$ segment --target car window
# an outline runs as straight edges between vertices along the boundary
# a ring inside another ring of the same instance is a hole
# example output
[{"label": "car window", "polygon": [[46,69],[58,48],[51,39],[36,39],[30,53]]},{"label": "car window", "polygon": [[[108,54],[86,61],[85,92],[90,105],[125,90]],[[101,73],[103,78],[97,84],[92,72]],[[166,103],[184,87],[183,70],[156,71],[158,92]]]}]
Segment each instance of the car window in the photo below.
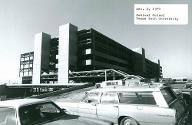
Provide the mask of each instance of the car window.
[{"label": "car window", "polygon": [[118,98],[116,93],[114,92],[106,92],[108,93],[103,93],[103,94],[101,98],[101,103],[111,103],[115,104],[118,103]]},{"label": "car window", "polygon": [[88,103],[98,103],[99,102],[100,94],[99,92],[89,92],[91,93],[87,93],[83,99],[82,101]]},{"label": "car window", "polygon": [[150,104],[155,105],[156,103],[154,98],[152,92],[140,92],[138,93],[137,93],[140,98],[141,104]]},{"label": "car window", "polygon": [[139,104],[140,103],[138,97],[137,99],[136,93],[132,92],[121,92],[123,93],[119,93],[119,101],[120,103],[133,104]]},{"label": "car window", "polygon": [[118,85],[118,82],[107,82],[106,84],[107,86],[114,85]]},{"label": "car window", "polygon": [[173,92],[173,90],[172,92],[170,88],[165,88],[161,90],[162,93],[167,103],[169,104],[175,100],[177,98]]},{"label": "car window", "polygon": [[156,103],[152,94],[152,92],[120,92],[119,95],[119,101],[120,103],[131,104],[145,104],[156,105]]},{"label": "car window", "polygon": [[16,125],[16,118],[15,111],[16,113],[15,109],[12,108],[0,107],[0,125]]},{"label": "car window", "polygon": [[24,106],[19,109],[19,113],[21,124],[22,125],[33,125],[39,123],[45,122],[49,120],[55,119],[57,117],[61,116],[63,113],[56,105],[50,102],[45,103],[35,104],[34,104],[26,106]]}]

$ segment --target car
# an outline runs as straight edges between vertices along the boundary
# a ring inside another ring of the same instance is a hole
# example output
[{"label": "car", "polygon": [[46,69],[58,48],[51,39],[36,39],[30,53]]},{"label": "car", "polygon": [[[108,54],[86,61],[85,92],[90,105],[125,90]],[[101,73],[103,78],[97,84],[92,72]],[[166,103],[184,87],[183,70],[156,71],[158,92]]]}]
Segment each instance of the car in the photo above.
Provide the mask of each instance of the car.
[{"label": "car", "polygon": [[49,100],[39,99],[16,99],[14,100],[0,101],[0,125],[113,125],[113,123],[105,121],[83,117],[79,117],[81,116],[67,114],[65,111],[60,108],[53,102]]},{"label": "car", "polygon": [[185,84],[185,88],[188,89],[192,89],[192,82],[186,82]]},{"label": "car", "polygon": [[122,86],[123,84],[122,85],[122,80],[107,80],[109,81],[104,81],[100,83],[96,83],[95,86],[97,88],[101,88],[115,86]]},{"label": "car", "polygon": [[179,99],[177,97],[173,90],[168,86],[161,85],[161,86],[136,86],[130,87],[122,86],[107,88],[99,88],[90,90],[86,92],[84,97],[81,102],[67,102],[57,101],[56,103],[61,107],[65,107],[67,111],[72,114],[76,114],[104,120],[109,120],[119,125],[182,125],[186,122],[187,118],[187,112],[184,103]]},{"label": "car", "polygon": [[95,86],[97,88],[113,87],[116,86],[138,86],[143,84],[144,82],[142,81],[146,81],[145,79],[139,76],[131,75],[127,76],[126,78],[118,80],[110,80],[104,81],[100,83],[96,83]]},{"label": "car", "polygon": [[183,84],[182,82],[182,84],[180,83],[178,84],[171,84],[169,85],[173,88],[172,89],[178,94],[176,95],[183,96],[184,99],[187,105],[191,106],[192,104],[192,88],[191,90],[192,83],[187,83]]}]

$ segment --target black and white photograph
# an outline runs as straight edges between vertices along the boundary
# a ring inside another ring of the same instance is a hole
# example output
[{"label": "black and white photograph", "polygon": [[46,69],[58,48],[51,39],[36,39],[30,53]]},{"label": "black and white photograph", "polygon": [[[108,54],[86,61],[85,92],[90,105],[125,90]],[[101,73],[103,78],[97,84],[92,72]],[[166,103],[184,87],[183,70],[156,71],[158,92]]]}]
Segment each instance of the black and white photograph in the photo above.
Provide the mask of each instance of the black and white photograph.
[{"label": "black and white photograph", "polygon": [[80,0],[0,0],[0,99],[0,125],[192,125],[192,16],[192,0]]}]

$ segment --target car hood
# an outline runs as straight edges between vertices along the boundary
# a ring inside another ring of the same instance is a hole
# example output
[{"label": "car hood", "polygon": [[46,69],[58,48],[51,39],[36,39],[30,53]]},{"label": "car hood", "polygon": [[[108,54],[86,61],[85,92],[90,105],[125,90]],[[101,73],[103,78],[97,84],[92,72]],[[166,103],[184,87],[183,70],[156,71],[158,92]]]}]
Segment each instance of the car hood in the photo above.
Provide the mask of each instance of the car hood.
[{"label": "car hood", "polygon": [[69,115],[64,117],[63,117],[57,120],[43,124],[44,125],[113,125],[113,123],[107,121],[103,121],[95,119],[90,118],[82,117],[75,115]]},{"label": "car hood", "polygon": [[74,113],[77,109],[80,102],[65,102],[57,101],[55,102],[60,108],[65,109],[68,111],[72,111],[73,112],[74,110]]}]

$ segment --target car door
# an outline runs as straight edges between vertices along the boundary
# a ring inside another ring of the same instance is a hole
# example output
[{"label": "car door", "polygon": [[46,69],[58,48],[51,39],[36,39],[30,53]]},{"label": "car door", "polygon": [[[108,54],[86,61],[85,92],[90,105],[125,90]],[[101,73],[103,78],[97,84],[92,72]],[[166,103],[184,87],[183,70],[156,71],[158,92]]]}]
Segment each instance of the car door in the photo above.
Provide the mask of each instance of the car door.
[{"label": "car door", "polygon": [[[119,95],[119,116],[128,116],[134,118],[139,124],[143,125],[173,125],[174,123],[174,111],[175,110],[164,107],[159,107],[159,106],[155,98],[154,97],[154,93],[151,91],[141,91],[137,92],[120,92]],[[158,100],[158,101],[162,102],[161,98],[157,98]],[[155,92],[156,94],[156,91]]]},{"label": "car door", "polygon": [[100,94],[101,93],[95,92],[89,92],[91,93],[87,93],[82,101],[79,103],[78,108],[79,115],[89,117],[97,118],[96,111],[96,107],[99,102]]},{"label": "car door", "polygon": [[100,119],[108,120],[114,122],[116,122],[118,117],[118,111],[119,111],[118,107],[119,109],[118,104],[118,96],[116,92],[106,92],[101,95],[101,100],[99,104],[97,104],[97,117]]}]

